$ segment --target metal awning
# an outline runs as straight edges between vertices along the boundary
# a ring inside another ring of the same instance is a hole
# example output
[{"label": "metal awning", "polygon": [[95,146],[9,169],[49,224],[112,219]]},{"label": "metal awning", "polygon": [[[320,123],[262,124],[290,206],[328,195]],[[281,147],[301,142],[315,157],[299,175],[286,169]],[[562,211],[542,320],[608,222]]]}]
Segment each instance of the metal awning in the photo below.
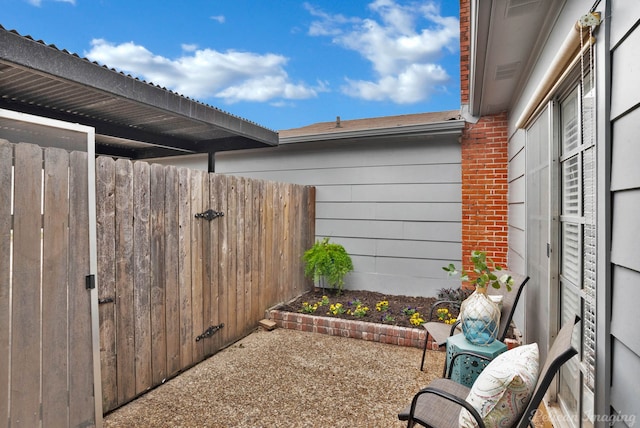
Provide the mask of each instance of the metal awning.
[{"label": "metal awning", "polygon": [[136,159],[274,146],[278,144],[278,133],[221,110],[91,61],[69,52],[8,30],[0,26],[0,108],[7,109],[94,127],[96,134],[96,153]]}]

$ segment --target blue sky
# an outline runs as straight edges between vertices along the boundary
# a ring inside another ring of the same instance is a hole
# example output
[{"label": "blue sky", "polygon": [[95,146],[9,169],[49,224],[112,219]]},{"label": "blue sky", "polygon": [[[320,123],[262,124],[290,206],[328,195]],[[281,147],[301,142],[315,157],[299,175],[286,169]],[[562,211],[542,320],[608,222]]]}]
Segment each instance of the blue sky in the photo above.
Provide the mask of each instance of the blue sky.
[{"label": "blue sky", "polygon": [[334,121],[337,115],[343,120],[456,109],[460,108],[458,1],[344,0],[310,0],[306,2],[287,0],[1,0],[0,25],[140,78],[275,130],[295,128],[318,122]]}]

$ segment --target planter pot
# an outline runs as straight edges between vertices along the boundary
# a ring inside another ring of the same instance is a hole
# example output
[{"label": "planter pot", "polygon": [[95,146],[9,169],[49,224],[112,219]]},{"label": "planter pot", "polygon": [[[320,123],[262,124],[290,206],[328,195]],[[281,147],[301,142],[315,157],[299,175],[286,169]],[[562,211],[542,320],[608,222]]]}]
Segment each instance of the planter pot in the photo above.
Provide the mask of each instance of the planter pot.
[{"label": "planter pot", "polygon": [[462,332],[467,340],[476,345],[486,346],[491,344],[496,340],[500,323],[500,318],[501,312],[499,306],[487,296],[485,287],[477,287],[475,292],[461,303],[460,316]]}]

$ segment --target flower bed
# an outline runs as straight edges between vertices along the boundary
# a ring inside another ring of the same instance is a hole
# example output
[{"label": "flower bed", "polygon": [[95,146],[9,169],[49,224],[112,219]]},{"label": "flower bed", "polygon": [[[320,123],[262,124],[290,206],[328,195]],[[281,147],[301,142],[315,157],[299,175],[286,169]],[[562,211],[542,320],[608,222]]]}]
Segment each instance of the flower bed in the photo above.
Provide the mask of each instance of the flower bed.
[{"label": "flower bed", "polygon": [[[373,292],[345,290],[342,295],[331,294],[327,291],[316,290],[302,296],[287,304],[269,310],[267,315],[278,327],[360,339],[404,346],[420,348],[424,346],[426,331],[421,325],[423,314],[427,314],[434,300],[433,298],[399,296],[391,296]],[[437,344],[428,343],[428,348],[438,350]]]}]

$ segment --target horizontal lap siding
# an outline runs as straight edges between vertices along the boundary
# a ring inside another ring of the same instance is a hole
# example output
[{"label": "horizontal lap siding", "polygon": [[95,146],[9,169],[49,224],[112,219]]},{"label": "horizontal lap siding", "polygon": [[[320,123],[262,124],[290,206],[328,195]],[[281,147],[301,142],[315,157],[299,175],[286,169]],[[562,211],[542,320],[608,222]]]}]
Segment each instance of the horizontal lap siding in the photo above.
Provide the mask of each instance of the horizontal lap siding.
[{"label": "horizontal lap siding", "polygon": [[[640,395],[640,385],[638,382],[638,373],[640,373],[640,360],[637,353],[628,348],[625,344],[614,337],[612,340],[612,353],[614,356],[615,362],[612,367],[611,402],[612,408],[621,415],[627,417],[635,417],[637,425],[637,419],[640,415],[638,408],[638,398]],[[629,422],[628,426],[636,426]]]},{"label": "horizontal lap siding", "polygon": [[[525,134],[524,130],[519,130],[510,138],[508,148],[508,219],[508,242],[507,265],[513,272],[525,274],[526,270],[526,215],[525,196],[526,181],[525,174],[526,170],[525,141]],[[514,324],[524,330],[525,324],[525,304],[517,305],[514,315]]]},{"label": "horizontal lap siding", "polygon": [[461,259],[461,169],[460,146],[455,136],[448,139],[398,143],[370,142],[349,144],[332,142],[286,144],[277,148],[220,153],[216,157],[217,172],[316,186],[316,238],[329,237],[335,242],[343,244],[354,260],[355,271],[348,276],[345,287],[411,295],[434,295],[440,287],[455,286],[443,273],[441,266]]},{"label": "horizontal lap siding", "polygon": [[525,171],[526,163],[524,144],[524,131],[520,130],[509,140],[509,155],[508,178],[509,183],[508,206],[509,211],[508,216],[509,233],[508,252],[508,265],[511,270],[518,273],[524,274],[526,270],[526,265],[525,261],[526,253],[525,241],[519,237],[524,236],[526,227],[525,194]]},{"label": "horizontal lap siding", "polygon": [[637,165],[640,153],[637,137],[640,133],[640,85],[637,78],[637,72],[640,67],[640,57],[636,54],[640,48],[640,29],[637,25],[640,14],[640,3],[616,0],[612,2],[612,22],[611,29],[612,63],[611,113],[613,142],[612,147],[611,183],[612,197],[612,238],[611,261],[613,265],[611,313],[612,359],[611,407],[622,414],[640,416],[637,398],[640,394],[640,341],[638,337],[637,326],[640,321],[635,303],[640,300],[640,239],[640,224],[637,219],[640,208],[640,176]]}]

